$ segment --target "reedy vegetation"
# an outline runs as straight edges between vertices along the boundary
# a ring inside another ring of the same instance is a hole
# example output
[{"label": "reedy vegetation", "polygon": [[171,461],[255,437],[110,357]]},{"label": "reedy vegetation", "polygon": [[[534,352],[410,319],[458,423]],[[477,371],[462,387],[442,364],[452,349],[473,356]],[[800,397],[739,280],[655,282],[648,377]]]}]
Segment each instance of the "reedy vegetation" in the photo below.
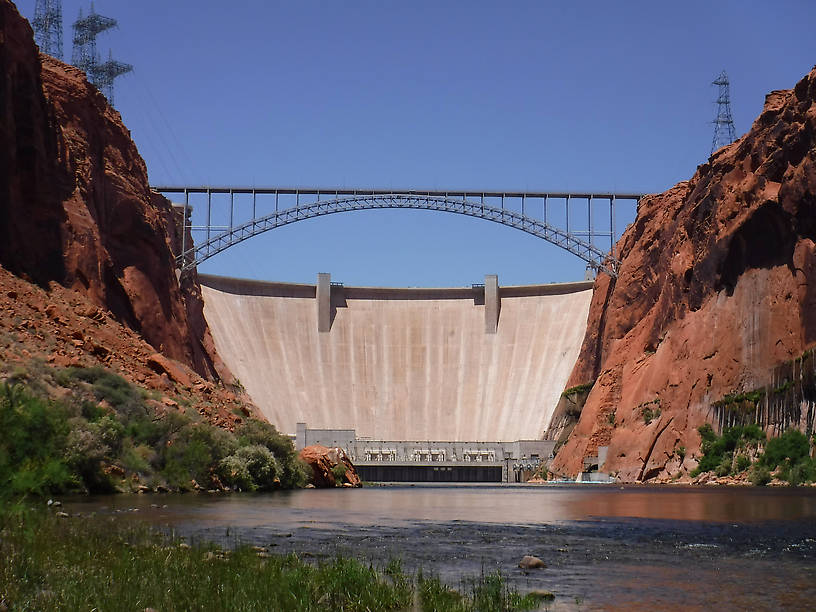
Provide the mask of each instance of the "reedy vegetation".
[{"label": "reedy vegetation", "polygon": [[403,571],[399,562],[391,562],[382,571],[356,559],[338,558],[309,565],[294,555],[270,555],[240,544],[228,552],[211,545],[189,547],[180,540],[164,536],[142,524],[109,517],[58,518],[49,512],[20,507],[0,511],[0,605],[13,610],[141,610],[149,607],[159,610],[285,610],[289,611],[452,610],[459,612],[525,610],[536,607],[541,602],[535,595],[522,596],[509,588],[498,573],[471,581],[465,595],[455,591],[435,577],[411,576]]}]

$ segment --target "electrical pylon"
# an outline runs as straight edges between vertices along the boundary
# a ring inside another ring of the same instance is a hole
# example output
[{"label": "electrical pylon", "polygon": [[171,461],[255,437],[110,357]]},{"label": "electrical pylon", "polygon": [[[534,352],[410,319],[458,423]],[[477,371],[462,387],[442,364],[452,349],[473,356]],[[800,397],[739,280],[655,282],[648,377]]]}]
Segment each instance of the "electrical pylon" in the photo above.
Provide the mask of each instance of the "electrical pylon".
[{"label": "electrical pylon", "polygon": [[726,72],[724,69],[712,84],[718,86],[719,90],[717,100],[717,115],[714,121],[714,135],[712,143],[711,154],[723,146],[730,144],[736,139],[734,122],[731,111],[730,96],[730,83]]},{"label": "electrical pylon", "polygon": [[58,59],[63,60],[63,35],[62,4],[61,0],[36,0],[34,18],[32,23],[35,34],[35,39],[41,51]]},{"label": "electrical pylon", "polygon": [[94,84],[107,98],[109,103],[113,106],[114,98],[114,92],[113,83],[115,78],[133,70],[131,65],[113,60],[111,52],[106,62],[102,62],[97,51],[96,40],[98,34],[118,26],[117,20],[96,14],[92,2],[90,12],[87,17],[83,17],[81,9],[77,20],[73,25],[73,47],[72,64],[85,72],[90,82]]}]

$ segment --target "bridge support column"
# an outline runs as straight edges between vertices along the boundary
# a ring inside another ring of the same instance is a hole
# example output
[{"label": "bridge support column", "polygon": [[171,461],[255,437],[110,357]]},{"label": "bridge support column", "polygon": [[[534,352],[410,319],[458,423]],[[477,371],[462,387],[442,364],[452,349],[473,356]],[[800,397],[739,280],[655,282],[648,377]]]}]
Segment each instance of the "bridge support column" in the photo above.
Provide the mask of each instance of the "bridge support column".
[{"label": "bridge support column", "polygon": [[331,275],[328,273],[319,273],[316,289],[318,333],[329,332],[331,327]]},{"label": "bridge support column", "polygon": [[498,322],[500,309],[500,301],[498,283],[498,276],[493,274],[485,276],[485,330],[486,334],[493,334],[497,333]]}]

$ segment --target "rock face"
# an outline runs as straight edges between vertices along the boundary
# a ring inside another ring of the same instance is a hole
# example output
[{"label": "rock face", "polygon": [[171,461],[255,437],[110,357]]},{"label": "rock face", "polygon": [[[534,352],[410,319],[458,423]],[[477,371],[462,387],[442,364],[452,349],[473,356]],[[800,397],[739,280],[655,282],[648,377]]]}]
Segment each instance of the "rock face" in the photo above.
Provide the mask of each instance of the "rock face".
[{"label": "rock face", "polygon": [[774,365],[798,357],[816,341],[816,265],[816,68],[791,90],[769,93],[764,109],[746,136],[715,153],[690,179],[659,195],[643,198],[636,219],[615,247],[623,260],[617,281],[601,274],[596,281],[586,337],[567,387],[595,381],[573,431],[550,467],[555,473],[572,476],[579,472],[584,458],[596,454],[598,446],[610,446],[603,471],[617,473],[622,481],[641,481],[694,468],[701,441],[695,428],[711,418],[710,405],[728,393],[752,390],[768,383]]},{"label": "rock face", "polygon": [[200,289],[194,277],[179,286],[170,243],[176,223],[168,200],[150,191],[145,165],[119,115],[78,70],[37,52],[30,27],[9,0],[0,0],[0,263],[10,271],[45,287],[51,280],[80,292],[141,335],[160,352],[192,367],[203,376],[215,377],[218,364],[203,316]]},{"label": "rock face", "polygon": [[[308,463],[313,472],[312,483],[316,488],[329,488],[347,484],[354,487],[361,487],[361,481],[351,461],[343,449],[339,448],[330,448],[320,445],[313,445],[303,448],[300,452],[300,458]],[[341,482],[334,475],[333,468],[342,464],[346,470]]]}]

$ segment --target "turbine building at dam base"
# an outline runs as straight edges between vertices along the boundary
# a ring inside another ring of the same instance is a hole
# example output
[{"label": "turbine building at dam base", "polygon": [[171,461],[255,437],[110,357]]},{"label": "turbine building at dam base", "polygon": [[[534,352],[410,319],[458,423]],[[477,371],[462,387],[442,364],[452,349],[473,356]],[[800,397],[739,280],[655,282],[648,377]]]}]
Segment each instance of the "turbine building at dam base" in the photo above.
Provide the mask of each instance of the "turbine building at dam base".
[{"label": "turbine building at dam base", "polygon": [[343,447],[365,480],[434,481],[522,481],[553,454],[554,440],[543,440],[584,338],[593,282],[500,287],[496,275],[486,275],[484,283],[460,288],[409,288],[347,287],[320,273],[316,285],[268,282],[200,275],[206,316],[219,354],[266,418],[301,447],[313,444]]}]

